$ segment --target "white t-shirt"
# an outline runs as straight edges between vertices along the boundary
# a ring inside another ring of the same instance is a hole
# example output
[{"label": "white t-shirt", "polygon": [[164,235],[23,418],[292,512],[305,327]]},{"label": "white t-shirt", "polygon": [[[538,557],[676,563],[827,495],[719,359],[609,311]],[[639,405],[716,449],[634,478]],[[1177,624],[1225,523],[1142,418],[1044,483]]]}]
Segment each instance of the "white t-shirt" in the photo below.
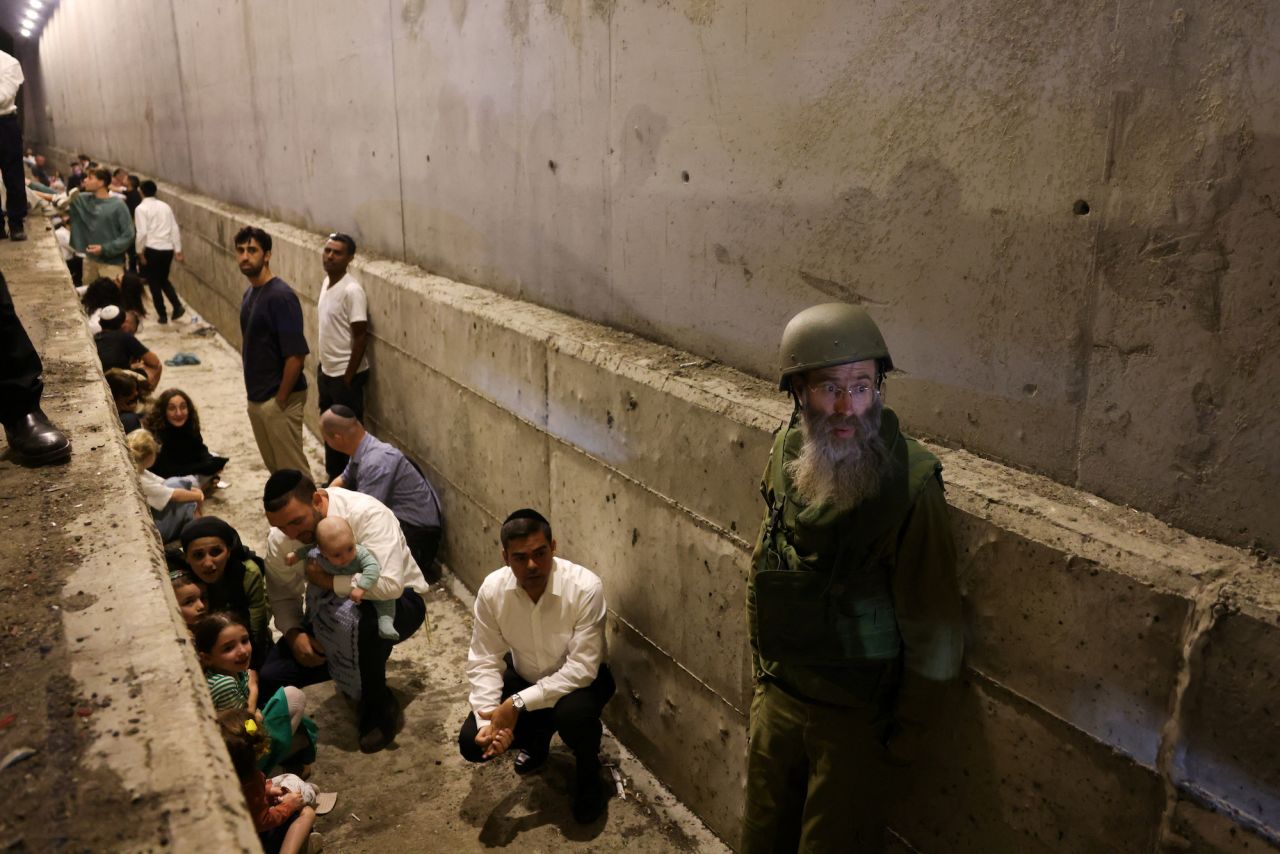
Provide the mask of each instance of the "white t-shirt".
[{"label": "white t-shirt", "polygon": [[163,510],[168,504],[174,492],[174,488],[165,485],[164,479],[149,470],[143,470],[138,477],[142,494],[150,507],[157,511]]},{"label": "white t-shirt", "polygon": [[[318,328],[319,336],[318,353],[321,372],[330,377],[344,377],[351,355],[352,341],[350,327],[352,323],[368,321],[366,296],[361,285],[349,272],[338,283],[331,285],[327,276],[323,282],[318,304]],[[369,368],[367,355],[363,358],[358,369],[361,373]]]}]

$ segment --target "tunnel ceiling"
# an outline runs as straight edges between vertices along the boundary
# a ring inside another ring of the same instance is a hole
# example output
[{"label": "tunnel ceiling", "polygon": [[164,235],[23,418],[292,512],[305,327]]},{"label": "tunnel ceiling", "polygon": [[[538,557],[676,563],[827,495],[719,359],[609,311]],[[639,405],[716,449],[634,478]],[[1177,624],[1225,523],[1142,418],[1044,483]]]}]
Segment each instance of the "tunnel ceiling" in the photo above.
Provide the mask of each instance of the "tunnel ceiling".
[{"label": "tunnel ceiling", "polygon": [[[13,39],[15,49],[25,42],[34,44],[39,38],[40,33],[57,5],[57,0],[4,0],[0,5],[0,28]],[[30,21],[30,36],[23,38],[22,31]],[[28,12],[34,13],[35,18],[28,18]]]}]

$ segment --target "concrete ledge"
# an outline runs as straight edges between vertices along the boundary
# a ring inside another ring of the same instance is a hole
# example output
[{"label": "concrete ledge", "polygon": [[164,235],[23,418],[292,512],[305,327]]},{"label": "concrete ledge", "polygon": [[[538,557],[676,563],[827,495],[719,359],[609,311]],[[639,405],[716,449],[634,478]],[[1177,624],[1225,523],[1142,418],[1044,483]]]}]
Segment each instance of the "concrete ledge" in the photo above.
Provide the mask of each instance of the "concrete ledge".
[{"label": "concrete ledge", "polygon": [[[61,615],[34,660],[27,650],[5,657],[2,693],[16,704],[20,695],[40,697],[44,720],[19,713],[15,726],[0,733],[4,752],[22,743],[39,748],[34,758],[5,772],[7,825],[21,809],[27,820],[17,826],[29,850],[128,850],[253,851],[259,846],[213,718],[208,691],[176,608],[154,524],[137,488],[137,480],[78,301],[51,234],[35,216],[28,223],[30,243],[0,245],[0,260],[22,319],[45,363],[44,409],[73,439],[74,456],[66,466],[24,470],[9,462],[0,465],[0,479],[5,495],[3,576],[7,585],[19,570],[54,582],[46,597],[33,590],[13,590],[31,616],[20,623],[24,632],[38,630],[40,613]],[[45,801],[26,813],[26,799],[43,791]],[[35,530],[41,531],[38,548],[29,541]]]},{"label": "concrete ledge", "polygon": [[[773,431],[789,413],[771,384],[650,342],[396,263],[360,257],[354,267],[369,293],[374,371],[370,416],[373,429],[418,457],[432,474],[445,502],[447,559],[458,578],[472,587],[497,564],[496,523],[515,505],[549,506],[564,555],[601,571],[612,608],[610,632],[623,700],[610,705],[610,724],[691,808],[732,842],[740,814],[748,684],[742,606],[748,551],[762,512],[756,489]],[[1276,724],[1269,710],[1280,708],[1280,572],[1247,553],[1189,536],[1146,515],[965,453],[937,449],[946,467],[970,625],[968,687],[954,709],[940,710],[957,742],[938,744],[926,817],[902,815],[899,831],[926,851],[1133,850],[1179,834],[1219,834],[1208,814],[1274,845],[1277,831]],[[230,235],[244,222],[260,224],[276,239],[272,269],[297,288],[312,331],[321,238],[171,187],[164,188],[201,259],[175,270],[183,294],[235,341],[241,282],[230,254]]]}]

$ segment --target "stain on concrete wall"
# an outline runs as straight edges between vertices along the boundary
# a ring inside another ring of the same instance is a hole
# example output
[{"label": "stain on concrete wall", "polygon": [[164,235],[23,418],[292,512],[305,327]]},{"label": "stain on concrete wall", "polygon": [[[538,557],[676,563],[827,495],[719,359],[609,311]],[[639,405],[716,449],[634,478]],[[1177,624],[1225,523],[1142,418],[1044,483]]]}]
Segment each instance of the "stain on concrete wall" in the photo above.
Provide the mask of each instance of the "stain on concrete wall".
[{"label": "stain on concrete wall", "polygon": [[33,126],[46,141],[80,149],[314,230],[347,229],[373,251],[769,376],[779,329],[799,307],[831,298],[864,302],[881,320],[902,371],[888,395],[915,431],[1157,513],[1182,527],[1234,543],[1280,549],[1274,400],[1280,392],[1276,286],[1280,108],[1269,95],[1280,76],[1280,20],[1273,5],[1254,0],[1209,4],[985,0],[971,4],[808,2],[764,5],[715,0],[621,3],[610,0],[395,2],[350,15],[348,4],[225,0],[200,4],[65,0],[42,35]]}]

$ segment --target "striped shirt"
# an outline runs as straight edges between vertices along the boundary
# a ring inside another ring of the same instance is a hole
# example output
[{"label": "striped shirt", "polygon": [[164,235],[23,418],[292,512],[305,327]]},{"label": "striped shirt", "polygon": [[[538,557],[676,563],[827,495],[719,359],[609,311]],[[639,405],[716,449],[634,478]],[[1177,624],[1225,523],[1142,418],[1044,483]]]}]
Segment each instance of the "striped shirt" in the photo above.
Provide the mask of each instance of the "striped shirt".
[{"label": "striped shirt", "polygon": [[249,676],[247,671],[231,676],[206,670],[206,678],[212,697],[215,709],[219,711],[227,709],[246,709],[249,692]]}]

